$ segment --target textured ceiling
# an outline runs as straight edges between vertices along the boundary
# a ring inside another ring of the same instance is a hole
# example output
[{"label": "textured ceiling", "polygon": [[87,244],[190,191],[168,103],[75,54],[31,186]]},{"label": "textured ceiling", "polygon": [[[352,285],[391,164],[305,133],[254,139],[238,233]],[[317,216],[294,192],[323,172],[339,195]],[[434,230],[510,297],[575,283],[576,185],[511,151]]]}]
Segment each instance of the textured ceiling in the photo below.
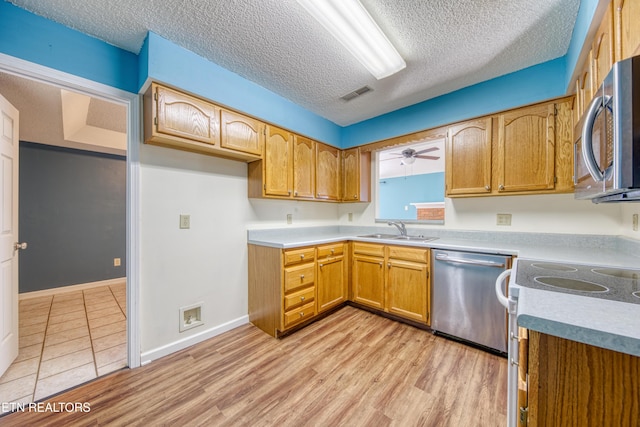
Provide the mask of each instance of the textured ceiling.
[{"label": "textured ceiling", "polygon": [[[33,0],[10,0],[16,5],[127,50],[138,54],[148,29],[340,125],[348,125],[464,87],[562,56],[567,52],[580,0],[360,0],[406,61],[407,68],[394,75],[379,81],[372,76],[294,0]],[[367,84],[375,90],[347,103],[339,97]]]}]

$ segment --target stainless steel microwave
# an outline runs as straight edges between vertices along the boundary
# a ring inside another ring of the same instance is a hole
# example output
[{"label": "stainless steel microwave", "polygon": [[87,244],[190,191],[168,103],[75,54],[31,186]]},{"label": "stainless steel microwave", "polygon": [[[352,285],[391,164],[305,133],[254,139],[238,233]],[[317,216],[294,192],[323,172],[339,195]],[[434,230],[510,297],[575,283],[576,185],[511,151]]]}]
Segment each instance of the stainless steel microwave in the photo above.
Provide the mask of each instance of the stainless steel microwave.
[{"label": "stainless steel microwave", "polygon": [[576,199],[590,199],[595,203],[631,201],[640,201],[640,55],[615,63],[576,127],[577,138],[574,144],[574,179]]}]

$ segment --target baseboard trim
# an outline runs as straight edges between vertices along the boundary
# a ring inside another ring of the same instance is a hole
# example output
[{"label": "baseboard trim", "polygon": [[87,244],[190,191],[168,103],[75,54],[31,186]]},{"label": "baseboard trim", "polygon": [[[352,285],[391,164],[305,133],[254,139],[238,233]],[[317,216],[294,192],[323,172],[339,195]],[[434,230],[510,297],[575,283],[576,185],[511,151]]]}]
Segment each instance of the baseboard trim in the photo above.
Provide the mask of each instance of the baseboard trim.
[{"label": "baseboard trim", "polygon": [[209,329],[204,330],[198,333],[173,342],[168,344],[148,351],[141,354],[141,365],[146,365],[152,361],[168,355],[214,337],[235,328],[249,323],[249,316],[246,315],[222,324]]},{"label": "baseboard trim", "polygon": [[97,287],[113,285],[126,284],[126,276],[121,278],[111,279],[106,280],[73,285],[63,286],[55,288],[23,293],[19,294],[19,300],[23,300],[46,296],[50,296],[56,294],[72,292],[89,289]]}]

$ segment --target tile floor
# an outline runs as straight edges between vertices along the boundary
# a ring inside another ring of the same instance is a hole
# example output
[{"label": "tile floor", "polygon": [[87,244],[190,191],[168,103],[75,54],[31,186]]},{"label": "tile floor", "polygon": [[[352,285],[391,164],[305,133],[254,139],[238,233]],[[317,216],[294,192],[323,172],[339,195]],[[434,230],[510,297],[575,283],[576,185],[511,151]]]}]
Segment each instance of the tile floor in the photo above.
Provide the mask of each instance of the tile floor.
[{"label": "tile floor", "polygon": [[126,337],[126,286],[125,283],[21,300],[19,304],[19,353],[17,358],[0,379],[0,402],[34,402],[72,387],[127,366]]}]

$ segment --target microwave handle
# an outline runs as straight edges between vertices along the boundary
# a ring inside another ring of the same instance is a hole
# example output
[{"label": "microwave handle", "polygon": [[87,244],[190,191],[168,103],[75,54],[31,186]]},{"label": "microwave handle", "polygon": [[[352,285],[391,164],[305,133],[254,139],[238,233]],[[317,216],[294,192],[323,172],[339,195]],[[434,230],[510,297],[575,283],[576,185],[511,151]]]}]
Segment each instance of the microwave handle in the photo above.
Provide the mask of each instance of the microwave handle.
[{"label": "microwave handle", "polygon": [[604,180],[604,174],[600,169],[596,161],[593,150],[592,137],[593,128],[597,112],[599,107],[604,104],[606,100],[601,96],[597,96],[592,101],[589,106],[585,115],[585,119],[582,131],[581,141],[582,143],[582,151],[584,162],[590,174],[596,182],[600,182]]}]

